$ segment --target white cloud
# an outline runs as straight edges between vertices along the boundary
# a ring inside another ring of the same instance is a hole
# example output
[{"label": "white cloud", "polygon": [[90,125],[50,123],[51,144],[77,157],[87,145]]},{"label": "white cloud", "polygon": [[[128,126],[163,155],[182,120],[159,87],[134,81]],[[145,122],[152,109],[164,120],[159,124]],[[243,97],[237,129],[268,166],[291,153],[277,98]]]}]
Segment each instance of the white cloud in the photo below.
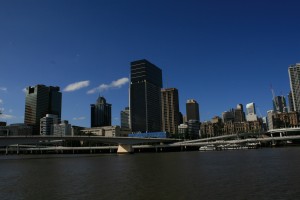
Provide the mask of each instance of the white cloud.
[{"label": "white cloud", "polygon": [[82,88],[89,86],[90,82],[91,81],[86,80],[88,81],[82,81],[73,83],[68,85],[63,91],[68,92],[70,92],[81,89]]},{"label": "white cloud", "polygon": [[25,87],[24,89],[23,87],[22,92],[26,93],[27,89]]},{"label": "white cloud", "polygon": [[77,118],[75,117],[72,119],[76,121],[81,120],[85,120],[87,118],[83,116],[84,117],[77,117]]},{"label": "white cloud", "polygon": [[3,100],[1,98],[0,100],[0,104],[3,104]]},{"label": "white cloud", "polygon": [[7,91],[7,88],[5,87],[0,87],[0,91]]},{"label": "white cloud", "polygon": [[87,94],[93,94],[97,92],[100,92],[114,88],[120,88],[124,85],[129,82],[129,79],[126,77],[122,78],[121,78],[115,81],[113,81],[109,84],[102,84],[97,87],[92,89],[87,92]]},{"label": "white cloud", "polygon": [[2,114],[0,116],[1,119],[11,119],[16,117],[12,115]]}]

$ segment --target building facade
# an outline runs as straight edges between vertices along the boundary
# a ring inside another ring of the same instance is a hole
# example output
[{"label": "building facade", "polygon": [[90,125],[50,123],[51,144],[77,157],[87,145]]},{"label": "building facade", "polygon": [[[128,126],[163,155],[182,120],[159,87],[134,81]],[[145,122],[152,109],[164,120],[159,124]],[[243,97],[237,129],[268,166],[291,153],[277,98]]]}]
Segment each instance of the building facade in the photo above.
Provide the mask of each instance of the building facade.
[{"label": "building facade", "polygon": [[290,84],[291,91],[292,95],[292,100],[293,106],[292,106],[294,110],[290,110],[299,112],[300,110],[300,63],[296,63],[296,64],[290,66],[288,69]]},{"label": "building facade", "polygon": [[152,132],[161,131],[161,99],[162,77],[162,70],[153,64],[148,61],[144,59],[145,60],[140,60],[131,62],[131,73],[130,96],[130,116],[131,128],[133,132]]},{"label": "building facade", "polygon": [[127,130],[125,130],[125,131],[120,128],[120,126],[101,126],[103,127],[99,127],[85,128],[80,131],[85,135],[103,136],[106,137],[127,137],[130,132]]},{"label": "building facade", "polygon": [[192,99],[188,99],[190,100],[187,100],[186,105],[186,111],[187,121],[191,120],[195,120],[200,121],[199,110],[199,105],[196,100]]},{"label": "building facade", "polygon": [[287,108],[286,101],[284,96],[275,96],[273,99],[273,110],[276,112],[287,112]]},{"label": "building facade", "polygon": [[40,132],[40,120],[41,118],[46,116],[46,114],[52,114],[57,115],[60,120],[61,116],[62,95],[59,87],[48,86],[42,85],[37,85],[33,87],[30,87],[32,86],[26,88],[26,92],[25,111],[24,123],[33,127],[33,133],[35,134],[39,134]]},{"label": "building facade", "polygon": [[251,102],[253,103],[248,103],[246,106],[247,113],[246,117],[247,121],[257,121],[258,119],[256,113],[255,103]]},{"label": "building facade", "polygon": [[25,124],[17,123],[19,124],[11,124],[7,126],[0,126],[0,136],[23,136],[32,135],[33,133],[33,127]]},{"label": "building facade", "polygon": [[198,139],[200,136],[200,122],[197,120],[189,120],[187,124],[188,126],[188,139]]},{"label": "building facade", "polygon": [[95,104],[91,104],[91,127],[112,126],[111,125],[111,104],[107,103],[105,98],[103,97],[99,97],[96,102]]},{"label": "building facade", "polygon": [[178,90],[175,88],[167,88],[161,90],[162,114],[162,130],[171,134],[177,134],[178,132],[178,126],[180,123],[179,104]]},{"label": "building facade", "polygon": [[180,124],[178,127],[178,134],[179,138],[186,139],[188,139],[188,125],[186,124]]},{"label": "building facade", "polygon": [[130,129],[130,111],[129,107],[125,107],[125,109],[121,111],[120,115],[121,117],[121,128],[124,129]]},{"label": "building facade", "polygon": [[63,120],[60,124],[53,124],[53,135],[60,136],[71,136],[72,134],[72,127],[67,120]]},{"label": "building facade", "polygon": [[237,104],[236,110],[235,108],[234,111],[234,122],[244,122],[245,120],[245,114],[243,109],[243,105],[241,104]]},{"label": "building facade", "polygon": [[58,116],[57,115],[47,114],[46,115],[46,116],[40,119],[40,135],[53,135],[53,126],[54,124],[58,124],[59,122]]},{"label": "building facade", "polygon": [[267,118],[268,124],[268,128],[269,130],[282,128],[295,127],[299,126],[299,116],[298,112],[292,111],[294,112],[280,112],[268,111],[268,120]]},{"label": "building facade", "polygon": [[294,106],[292,94],[290,91],[288,95],[289,107],[288,112],[290,112],[294,111]]},{"label": "building facade", "polygon": [[228,111],[223,112],[222,115],[222,120],[224,123],[229,122],[242,122],[246,121],[245,118],[245,114],[243,110],[243,105],[241,104],[237,104],[237,105],[236,109],[233,109],[233,108]]},{"label": "building facade", "polygon": [[222,121],[225,123],[230,122],[234,122],[234,111],[232,108],[231,110],[223,112],[222,115]]}]

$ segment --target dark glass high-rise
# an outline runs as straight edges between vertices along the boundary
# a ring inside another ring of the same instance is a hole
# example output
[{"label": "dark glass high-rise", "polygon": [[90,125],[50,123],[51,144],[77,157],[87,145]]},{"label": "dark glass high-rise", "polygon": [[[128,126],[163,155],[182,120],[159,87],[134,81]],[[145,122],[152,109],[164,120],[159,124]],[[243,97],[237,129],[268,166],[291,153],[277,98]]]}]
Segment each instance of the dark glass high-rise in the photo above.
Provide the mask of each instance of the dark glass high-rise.
[{"label": "dark glass high-rise", "polygon": [[199,110],[199,105],[196,100],[192,99],[188,99],[186,105],[186,109],[187,121],[191,120],[195,120],[200,121]]},{"label": "dark glass high-rise", "polygon": [[46,116],[46,114],[53,114],[58,116],[58,119],[62,119],[61,118],[62,94],[59,87],[48,86],[42,85],[38,85],[34,86],[30,86],[26,88],[26,92],[25,109],[24,123],[33,127],[33,134],[39,134],[40,132],[40,120],[41,118]]},{"label": "dark glass high-rise", "polygon": [[91,127],[112,126],[111,125],[111,104],[107,103],[105,98],[103,97],[99,97],[96,102],[95,104],[91,104]]},{"label": "dark glass high-rise", "polygon": [[162,70],[153,64],[148,61],[144,59],[132,62],[131,63],[131,73],[130,96],[130,108],[131,128],[133,132],[150,132],[161,131],[161,99],[162,77]]}]

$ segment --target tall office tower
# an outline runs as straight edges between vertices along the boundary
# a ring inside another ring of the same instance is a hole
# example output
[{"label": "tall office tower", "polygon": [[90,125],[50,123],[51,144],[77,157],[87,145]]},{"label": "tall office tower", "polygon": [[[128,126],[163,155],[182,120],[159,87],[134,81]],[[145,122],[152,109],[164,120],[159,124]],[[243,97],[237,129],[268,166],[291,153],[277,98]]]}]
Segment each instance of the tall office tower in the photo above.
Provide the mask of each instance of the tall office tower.
[{"label": "tall office tower", "polygon": [[254,104],[253,102],[246,105],[247,112],[247,116],[246,117],[247,121],[255,121],[259,120],[257,118],[255,106],[255,102]]},{"label": "tall office tower", "polygon": [[131,73],[130,96],[130,114],[131,128],[133,132],[150,132],[161,131],[161,99],[162,77],[162,70],[153,64],[148,61],[144,59],[132,62],[131,63]]},{"label": "tall office tower", "polygon": [[33,87],[29,85],[26,89],[25,112],[24,123],[33,127],[33,134],[39,134],[40,132],[40,120],[41,118],[46,116],[46,114],[52,114],[57,115],[59,120],[61,119],[61,115],[62,95],[59,87],[55,87],[51,86],[48,87],[44,85],[37,85]]},{"label": "tall office tower", "polygon": [[300,110],[300,63],[295,63],[297,64],[292,65],[288,68],[290,84],[291,92],[292,93],[293,105],[294,110],[291,111],[295,111],[299,112]]},{"label": "tall office tower", "polygon": [[195,120],[200,121],[199,112],[199,106],[196,100],[192,99],[188,99],[186,105],[186,109],[187,121],[191,120]]},{"label": "tall office tower", "polygon": [[124,129],[130,129],[130,112],[129,107],[125,107],[125,109],[121,111],[120,116],[121,114],[121,128]]},{"label": "tall office tower", "polygon": [[111,104],[107,103],[105,98],[99,96],[95,104],[91,104],[91,127],[112,126],[111,125]]},{"label": "tall office tower", "polygon": [[245,120],[245,114],[243,110],[243,106],[242,104],[238,104],[235,110],[234,111],[234,122],[244,122]]},{"label": "tall office tower", "polygon": [[285,97],[283,96],[277,96],[273,98],[273,110],[276,112],[286,112],[287,109]]},{"label": "tall office tower", "polygon": [[289,110],[287,111],[291,112],[294,111],[294,105],[293,101],[292,94],[290,91],[288,95],[289,106]]},{"label": "tall office tower", "polygon": [[161,90],[162,114],[162,130],[169,133],[173,134],[177,134],[178,132],[178,127],[180,123],[179,107],[179,103],[178,90],[175,88],[167,88]]}]

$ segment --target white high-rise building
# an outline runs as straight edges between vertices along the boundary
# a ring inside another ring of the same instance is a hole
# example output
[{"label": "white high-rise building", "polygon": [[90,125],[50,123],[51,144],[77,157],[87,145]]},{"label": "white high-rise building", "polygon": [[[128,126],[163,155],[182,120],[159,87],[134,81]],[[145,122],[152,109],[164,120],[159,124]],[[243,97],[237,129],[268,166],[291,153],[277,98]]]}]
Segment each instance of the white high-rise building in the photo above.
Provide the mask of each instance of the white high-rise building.
[{"label": "white high-rise building", "polygon": [[59,120],[58,116],[56,115],[50,114],[46,114],[46,116],[40,119],[40,135],[53,135],[53,126],[54,124],[58,124]]},{"label": "white high-rise building", "polygon": [[255,106],[255,103],[251,102],[253,103],[248,103],[246,106],[247,113],[246,117],[247,121],[255,121],[259,120],[257,118]]},{"label": "white high-rise building", "polygon": [[290,107],[292,107],[295,109],[291,111],[295,111],[299,112],[300,110],[300,63],[296,63],[296,64],[290,66],[288,69],[290,84],[291,91],[292,97],[293,106],[290,105]]}]

